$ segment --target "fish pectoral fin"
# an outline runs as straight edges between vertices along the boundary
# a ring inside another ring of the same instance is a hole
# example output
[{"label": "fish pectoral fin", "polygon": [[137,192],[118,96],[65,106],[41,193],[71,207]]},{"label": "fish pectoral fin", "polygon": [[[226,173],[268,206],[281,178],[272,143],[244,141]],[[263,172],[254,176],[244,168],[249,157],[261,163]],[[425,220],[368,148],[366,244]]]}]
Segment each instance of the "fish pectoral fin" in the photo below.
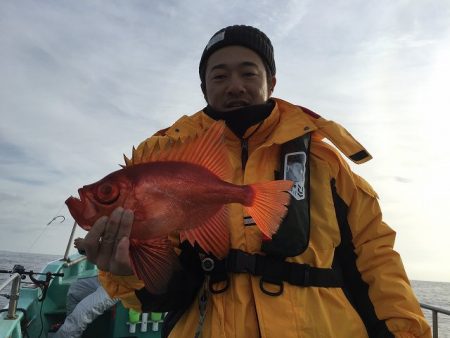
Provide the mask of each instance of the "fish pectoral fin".
[{"label": "fish pectoral fin", "polygon": [[187,239],[192,246],[194,246],[196,242],[206,253],[211,253],[218,258],[224,258],[227,254],[229,250],[229,236],[228,216],[228,207],[225,205],[219,209],[217,213],[204,222],[199,226],[189,230],[180,231],[180,238],[181,242]]},{"label": "fish pectoral fin", "polygon": [[130,250],[130,254],[132,265],[134,272],[144,283],[147,290],[153,294],[160,294],[165,292],[169,281],[174,271],[179,268],[178,258],[169,239],[166,236],[144,241],[135,240],[131,240]]}]

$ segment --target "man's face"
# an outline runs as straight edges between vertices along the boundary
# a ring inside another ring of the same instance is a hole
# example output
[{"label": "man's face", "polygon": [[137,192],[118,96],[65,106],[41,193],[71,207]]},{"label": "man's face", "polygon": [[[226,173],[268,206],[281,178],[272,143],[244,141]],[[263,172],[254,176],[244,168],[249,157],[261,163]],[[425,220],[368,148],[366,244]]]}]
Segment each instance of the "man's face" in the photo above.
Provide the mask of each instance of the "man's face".
[{"label": "man's face", "polygon": [[230,111],[241,107],[265,103],[270,96],[276,81],[274,76],[270,80],[271,88],[268,88],[268,83],[266,71],[262,59],[254,52],[250,49],[240,46],[229,46],[220,49],[213,53],[208,59],[205,76],[206,99],[209,105],[214,109],[220,111]]}]

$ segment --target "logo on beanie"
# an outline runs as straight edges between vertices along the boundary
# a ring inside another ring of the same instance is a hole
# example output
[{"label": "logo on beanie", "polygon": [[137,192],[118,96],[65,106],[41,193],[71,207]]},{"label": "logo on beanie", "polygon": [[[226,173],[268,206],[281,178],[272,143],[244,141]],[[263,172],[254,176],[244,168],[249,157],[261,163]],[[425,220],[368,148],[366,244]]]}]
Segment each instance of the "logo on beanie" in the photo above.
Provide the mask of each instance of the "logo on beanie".
[{"label": "logo on beanie", "polygon": [[207,50],[212,46],[220,41],[224,40],[225,36],[225,31],[223,31],[213,36],[208,43],[206,47],[206,51]]}]

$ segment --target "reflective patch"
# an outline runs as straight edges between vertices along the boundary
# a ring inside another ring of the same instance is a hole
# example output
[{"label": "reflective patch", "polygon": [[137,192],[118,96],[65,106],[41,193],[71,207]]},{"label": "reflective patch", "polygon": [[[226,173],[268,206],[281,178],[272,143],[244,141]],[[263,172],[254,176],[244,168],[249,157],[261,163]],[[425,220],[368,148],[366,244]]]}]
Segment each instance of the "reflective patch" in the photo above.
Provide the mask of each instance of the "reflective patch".
[{"label": "reflective patch", "polygon": [[206,47],[207,50],[212,46],[218,42],[224,40],[225,31],[224,31],[217,34],[211,38]]},{"label": "reflective patch", "polygon": [[248,216],[246,217],[244,217],[244,226],[255,225],[256,225],[256,224],[252,217]]},{"label": "reflective patch", "polygon": [[289,193],[297,200],[302,200],[306,198],[305,182],[306,168],[306,159],[307,157],[305,152],[294,152],[292,153],[286,153],[284,160],[284,179],[290,180],[294,182],[294,184]]}]

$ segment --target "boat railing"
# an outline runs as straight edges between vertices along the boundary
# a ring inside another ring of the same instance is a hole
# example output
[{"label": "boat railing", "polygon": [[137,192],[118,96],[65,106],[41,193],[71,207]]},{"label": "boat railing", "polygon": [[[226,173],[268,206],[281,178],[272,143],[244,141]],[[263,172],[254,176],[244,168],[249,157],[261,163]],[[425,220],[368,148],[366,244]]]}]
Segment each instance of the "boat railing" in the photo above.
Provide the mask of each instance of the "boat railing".
[{"label": "boat railing", "polygon": [[432,337],[434,338],[438,338],[439,333],[438,330],[438,315],[439,313],[444,314],[450,316],[450,311],[445,309],[444,309],[434,306],[422,303],[420,303],[420,306],[425,309],[430,310],[432,313]]},{"label": "boat railing", "polygon": [[[6,320],[13,320],[18,318],[16,315],[19,298],[21,287],[21,280],[26,278],[27,276],[35,286],[41,288],[41,297],[37,300],[42,301],[46,296],[50,281],[56,277],[62,277],[65,275],[62,273],[56,273],[50,272],[40,273],[32,271],[33,270],[26,271],[23,266],[19,265],[15,265],[11,271],[7,270],[0,270],[0,273],[9,273],[10,275],[0,286],[0,291],[6,288],[11,283],[11,288],[10,293],[6,295],[2,294],[2,296],[6,296],[9,300],[9,304],[7,310]],[[44,280],[36,276],[45,276]],[[0,312],[6,312],[5,310],[0,310]]]},{"label": "boat railing", "polygon": [[11,290],[9,296],[9,304],[8,308],[7,319],[16,319],[16,311],[19,298],[20,287],[21,281],[21,275],[18,273],[13,273],[0,287],[0,291],[7,287],[11,282]]},{"label": "boat railing", "polygon": [[65,253],[63,259],[65,261],[69,261],[69,253],[72,245],[73,239],[77,225],[77,224],[75,221],[71,231],[71,235],[70,235],[68,243],[66,247]]},{"label": "boat railing", "polygon": [[[11,283],[11,290],[9,296],[9,302],[8,311],[6,319],[17,319],[16,313],[20,290],[22,275],[14,271],[9,278],[0,285],[0,291],[4,290]],[[420,306],[424,309],[432,311],[432,338],[439,338],[438,321],[438,315],[442,314],[450,316],[450,311],[442,308],[423,303],[420,303]],[[78,263],[74,260],[73,262],[67,262],[68,265],[70,265]],[[80,257],[81,260],[85,259],[85,257]]]},{"label": "boat railing", "polygon": [[88,259],[87,258],[86,256],[81,256],[77,258],[73,260],[72,261],[69,257],[64,264],[64,267],[69,267],[77,264]]}]

